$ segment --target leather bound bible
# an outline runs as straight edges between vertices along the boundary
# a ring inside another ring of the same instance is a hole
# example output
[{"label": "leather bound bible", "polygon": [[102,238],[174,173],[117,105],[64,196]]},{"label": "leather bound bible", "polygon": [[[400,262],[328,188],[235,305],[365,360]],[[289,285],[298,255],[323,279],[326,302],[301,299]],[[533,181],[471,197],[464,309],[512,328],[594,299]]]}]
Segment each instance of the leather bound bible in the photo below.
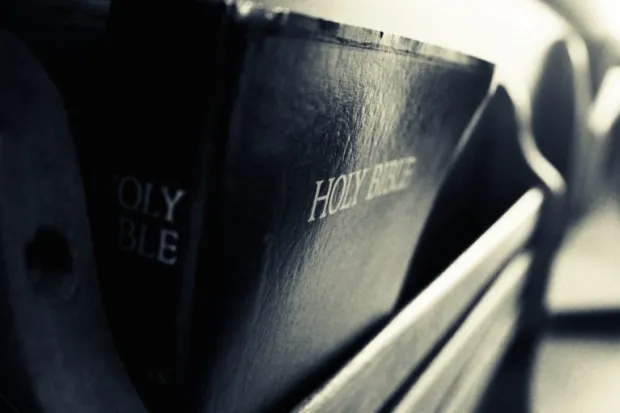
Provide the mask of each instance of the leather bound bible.
[{"label": "leather bound bible", "polygon": [[94,234],[104,297],[119,350],[139,390],[154,409],[165,405],[165,396],[174,393],[197,412],[241,412],[286,410],[298,402],[347,359],[387,320],[399,297],[411,257],[439,189],[461,147],[464,130],[488,94],[493,69],[491,64],[450,50],[377,31],[354,27],[245,3],[177,1],[165,5],[129,1],[112,4],[110,24],[110,63],[102,141],[109,149],[98,168]]}]

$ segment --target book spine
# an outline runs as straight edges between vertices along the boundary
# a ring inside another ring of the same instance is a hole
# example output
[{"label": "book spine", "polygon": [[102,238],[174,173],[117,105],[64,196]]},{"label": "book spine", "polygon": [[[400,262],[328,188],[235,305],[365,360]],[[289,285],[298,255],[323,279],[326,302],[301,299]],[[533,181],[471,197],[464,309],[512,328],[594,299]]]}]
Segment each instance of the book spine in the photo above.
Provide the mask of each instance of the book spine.
[{"label": "book spine", "polygon": [[204,4],[190,0],[163,5],[146,2],[115,2],[111,8],[108,70],[104,111],[108,119],[99,138],[102,157],[97,166],[96,193],[93,198],[94,238],[104,301],[119,351],[129,373],[147,405],[154,411],[172,411],[175,388],[179,333],[184,323],[183,295],[191,290],[202,231],[202,219],[205,206],[209,137],[205,135],[211,107],[217,107],[218,72],[225,19],[229,5],[223,2]]},{"label": "book spine", "polygon": [[247,77],[242,75],[242,69],[250,47],[249,36],[263,34],[279,27],[285,21],[288,11],[284,9],[272,9],[268,12],[262,7],[250,2],[238,4],[231,0],[227,5],[226,15],[221,31],[226,33],[220,38],[217,46],[219,59],[212,75],[218,81],[213,90],[213,98],[205,119],[204,135],[212,137],[205,140],[203,150],[209,167],[203,170],[203,185],[200,189],[202,196],[207,202],[196,204],[192,229],[195,238],[201,241],[192,244],[188,264],[191,268],[183,279],[179,304],[179,326],[177,354],[177,394],[187,405],[181,407],[194,408],[201,403],[200,399],[209,383],[205,376],[217,354],[219,343],[218,338],[227,327],[233,312],[230,306],[234,306],[234,300],[230,300],[230,279],[225,275],[213,273],[214,263],[222,252],[220,235],[239,230],[210,217],[225,217],[228,209],[224,193],[225,180],[229,178],[226,162],[231,150],[228,137],[241,120],[233,116],[239,103],[238,98],[244,88]]}]

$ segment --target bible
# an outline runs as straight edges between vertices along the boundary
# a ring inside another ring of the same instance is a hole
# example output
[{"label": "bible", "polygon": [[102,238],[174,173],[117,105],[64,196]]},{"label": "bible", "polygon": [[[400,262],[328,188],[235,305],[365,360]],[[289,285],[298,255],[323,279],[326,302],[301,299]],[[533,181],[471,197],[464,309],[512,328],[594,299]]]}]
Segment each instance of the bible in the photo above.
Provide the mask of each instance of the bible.
[{"label": "bible", "polygon": [[438,191],[462,145],[463,132],[489,93],[493,65],[461,53],[382,32],[319,19],[279,9],[262,8],[251,3],[182,1],[161,6],[136,2],[113,3],[110,21],[110,64],[105,113],[109,117],[100,140],[110,151],[97,168],[94,231],[104,299],[121,355],[144,398],[154,409],[175,397],[201,413],[289,410],[339,366],[387,320],[397,302],[411,258]]}]

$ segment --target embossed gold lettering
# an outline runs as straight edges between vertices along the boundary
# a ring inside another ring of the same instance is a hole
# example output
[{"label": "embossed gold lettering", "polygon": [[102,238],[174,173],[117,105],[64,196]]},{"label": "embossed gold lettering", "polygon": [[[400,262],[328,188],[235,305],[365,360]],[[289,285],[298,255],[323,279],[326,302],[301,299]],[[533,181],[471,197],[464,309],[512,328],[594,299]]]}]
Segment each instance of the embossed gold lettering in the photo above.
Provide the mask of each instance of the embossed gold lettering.
[{"label": "embossed gold lettering", "polygon": [[[323,187],[325,180],[316,181],[315,194],[308,222],[316,221],[319,204],[322,209],[318,219],[322,219],[337,212],[349,209],[357,205],[362,187],[366,188],[366,194],[363,200],[370,201],[376,198],[404,190],[411,185],[411,179],[413,175],[413,166],[416,162],[414,155],[400,158],[379,163],[370,168],[360,169],[350,173],[328,178],[328,183],[326,193]],[[372,175],[367,185],[365,179],[372,168]]]},{"label": "embossed gold lettering", "polygon": [[185,195],[185,191],[178,189],[172,197],[170,194],[170,190],[167,186],[162,186],[162,192],[166,205],[167,211],[165,216],[165,220],[170,223],[174,222],[174,210],[176,206],[181,199]]},{"label": "embossed gold lettering", "polygon": [[324,180],[316,181],[316,188],[314,200],[310,215],[308,222],[311,222],[315,220],[315,213],[316,207],[318,202],[323,202],[323,209],[321,214],[318,218],[323,218],[327,216],[327,203],[329,199],[331,192],[334,180],[334,178],[328,178],[329,185],[326,194],[319,196]]},{"label": "embossed gold lettering", "polygon": [[397,191],[397,175],[400,171],[401,163],[401,159],[390,161],[385,163],[384,169],[383,180],[381,186],[380,195],[385,195]]},{"label": "embossed gold lettering", "polygon": [[154,252],[148,252],[147,245],[150,234],[148,225],[142,223],[140,226],[140,234],[137,253],[138,255],[144,258],[150,259],[154,258],[155,254]]},{"label": "embossed gold lettering", "polygon": [[[337,212],[338,212],[342,205],[345,187],[347,186],[347,175],[340,175],[336,180],[331,191],[329,202],[328,209],[329,214],[332,215]],[[339,185],[342,181],[342,189],[338,191]],[[337,202],[334,205],[334,200]]]},{"label": "embossed gold lettering", "polygon": [[176,229],[158,227],[156,221],[166,222],[168,226],[175,223],[177,208],[187,192],[181,189],[172,189],[167,186],[159,186],[151,182],[141,182],[133,176],[126,176],[118,181],[117,199],[120,206],[134,214],[138,213],[144,217],[148,217],[149,221],[141,222],[137,217],[120,217],[119,237],[118,242],[119,248],[133,253],[142,258],[157,261],[166,265],[174,265],[177,260],[177,252],[179,237],[179,233]]},{"label": "embossed gold lettering", "polygon": [[135,229],[135,225],[131,219],[125,217],[121,217],[119,221],[120,226],[119,231],[119,247],[124,250],[128,251],[132,251],[136,248]]},{"label": "embossed gold lettering", "polygon": [[369,188],[365,199],[370,200],[381,194],[380,193],[383,171],[383,164],[378,164],[374,167],[372,175]]},{"label": "embossed gold lettering", "polygon": [[[142,201],[142,187],[138,179],[132,176],[129,176],[122,178],[118,186],[118,201],[122,207],[128,210],[136,210],[140,205]],[[131,194],[127,194],[128,188],[133,190],[133,197],[130,197]]]},{"label": "embossed gold lettering", "polygon": [[361,187],[366,176],[369,171],[369,168],[364,168],[366,169],[356,171],[355,174],[356,189],[353,198],[353,202],[351,206],[353,206],[357,205],[357,202]]},{"label": "embossed gold lettering", "polygon": [[344,193],[343,197],[343,201],[341,205],[340,210],[344,210],[349,208],[351,205],[353,201],[353,197],[348,195],[352,194],[351,189],[352,182],[355,175],[355,173],[353,172],[348,174],[348,177],[346,181],[346,185],[343,191]]},{"label": "embossed gold lettering", "polygon": [[166,229],[162,229],[160,233],[160,239],[157,260],[162,263],[168,265],[175,265],[177,258],[176,252],[177,248],[176,242],[178,242],[178,232],[176,231]]},{"label": "embossed gold lettering", "polygon": [[398,179],[397,190],[402,190],[408,187],[411,183],[411,178],[413,174],[413,166],[416,162],[416,157],[410,156],[402,159],[402,165],[399,178]]},{"label": "embossed gold lettering", "polygon": [[160,212],[156,211],[153,211],[149,210],[149,206],[150,206],[152,202],[151,195],[153,187],[153,183],[148,182],[146,184],[145,182],[144,195],[144,199],[142,203],[143,204],[142,208],[142,212],[146,215],[156,218],[159,216]]}]

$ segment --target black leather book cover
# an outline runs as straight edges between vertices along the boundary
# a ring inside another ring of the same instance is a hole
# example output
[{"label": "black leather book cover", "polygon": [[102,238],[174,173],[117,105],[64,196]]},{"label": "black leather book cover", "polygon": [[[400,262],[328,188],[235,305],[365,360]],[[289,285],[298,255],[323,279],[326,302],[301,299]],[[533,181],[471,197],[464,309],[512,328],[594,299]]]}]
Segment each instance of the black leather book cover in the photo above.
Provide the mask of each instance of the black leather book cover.
[{"label": "black leather book cover", "polygon": [[179,295],[182,284],[193,280],[198,254],[196,248],[202,239],[202,206],[205,202],[203,177],[208,154],[204,150],[209,141],[204,124],[208,111],[206,106],[219,79],[215,74],[218,60],[216,49],[226,5],[204,7],[195,1],[174,1],[174,7],[163,2],[119,1],[111,3],[103,93],[100,105],[100,128],[93,140],[99,151],[93,179],[95,195],[91,202],[94,243],[100,274],[103,299],[120,355],[138,390],[151,410],[168,412],[177,410],[173,397],[177,351]]},{"label": "black leather book cover", "polygon": [[183,400],[200,412],[270,411],[289,408],[323,380],[387,319],[398,298],[412,255],[438,190],[457,152],[463,131],[489,90],[492,65],[448,50],[380,32],[325,21],[282,11],[216,2],[203,4],[185,1],[162,9],[112,8],[111,27],[114,63],[110,84],[110,123],[106,133],[111,154],[102,170],[98,251],[103,266],[102,281],[118,343],[137,382],[157,397],[153,378],[171,382],[177,356]]},{"label": "black leather book cover", "polygon": [[289,408],[317,384],[386,320],[398,299],[411,257],[438,190],[455,156],[464,129],[487,94],[492,72],[491,65],[447,50],[379,32],[301,16],[240,6],[231,16],[228,24],[230,73],[235,73],[226,94],[232,101],[211,138],[218,142],[211,161],[212,190],[204,228],[205,237],[196,278],[191,363],[204,371],[197,411],[220,412],[271,411]]}]

